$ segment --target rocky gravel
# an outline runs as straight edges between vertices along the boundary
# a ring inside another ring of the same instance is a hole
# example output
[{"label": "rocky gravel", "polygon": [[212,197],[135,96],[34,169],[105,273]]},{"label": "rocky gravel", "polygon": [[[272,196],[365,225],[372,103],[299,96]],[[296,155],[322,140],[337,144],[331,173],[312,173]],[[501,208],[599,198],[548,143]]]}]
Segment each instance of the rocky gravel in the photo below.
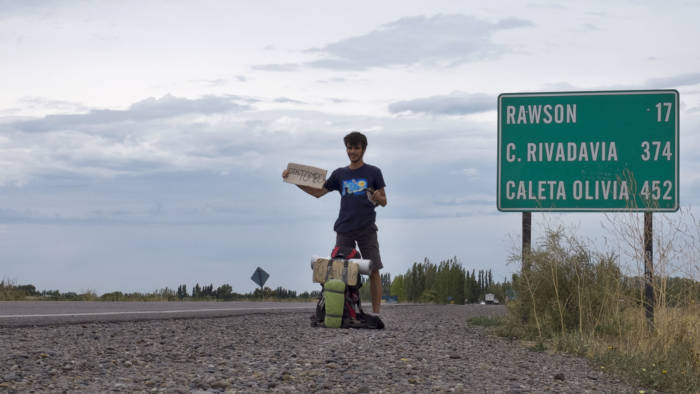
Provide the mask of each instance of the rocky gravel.
[{"label": "rocky gravel", "polygon": [[198,319],[161,320],[81,324],[34,327],[0,327],[0,392],[156,392],[179,393],[264,392],[475,392],[502,393],[547,392],[637,392],[637,390],[604,373],[581,358],[533,351],[514,341],[485,334],[481,328],[470,326],[467,321],[470,317],[505,313],[503,307],[484,305],[427,305],[405,306],[400,305],[382,310],[381,316],[387,325],[385,330],[358,330],[311,328],[308,313],[278,313]]}]

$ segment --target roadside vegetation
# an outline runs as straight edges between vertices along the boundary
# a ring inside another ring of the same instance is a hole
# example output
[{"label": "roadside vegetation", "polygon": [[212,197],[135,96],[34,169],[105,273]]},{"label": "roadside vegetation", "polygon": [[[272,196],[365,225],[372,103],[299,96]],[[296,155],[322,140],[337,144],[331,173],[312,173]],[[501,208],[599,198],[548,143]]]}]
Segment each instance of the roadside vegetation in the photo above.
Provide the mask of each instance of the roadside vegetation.
[{"label": "roadside vegetation", "polygon": [[485,300],[486,294],[490,293],[501,302],[506,299],[506,293],[511,292],[511,283],[505,279],[499,283],[495,282],[491,270],[482,270],[478,271],[465,269],[456,257],[441,261],[439,264],[434,264],[426,257],[422,263],[414,263],[410,269],[403,275],[397,275],[391,283],[390,288],[390,295],[397,297],[399,302],[453,304],[477,303]]},{"label": "roadside vegetation", "polygon": [[[700,224],[687,211],[676,216],[674,221],[667,216],[656,215],[654,226],[654,289],[655,299],[653,320],[648,320],[645,314],[642,239],[642,225],[634,214],[619,214],[609,217],[608,229],[623,247],[615,252],[598,250],[591,241],[585,241],[562,228],[550,228],[525,260],[521,273],[512,279],[516,298],[508,303],[508,316],[502,321],[475,321],[470,323],[497,327],[496,332],[501,335],[536,343],[539,349],[549,348],[586,357],[601,368],[647,388],[668,392],[696,392],[700,386],[700,284],[698,277],[700,266]],[[523,263],[519,253],[511,259],[517,264]],[[624,267],[620,262],[624,259],[635,262]]]},{"label": "roadside vegetation", "polygon": [[[416,263],[403,275],[396,276],[392,281],[391,273],[382,273],[380,277],[382,282],[383,296],[395,296],[398,302],[456,304],[472,303],[483,301],[487,293],[493,293],[498,300],[503,301],[507,291],[512,291],[510,282],[495,283],[490,270],[467,271],[455,257],[433,265],[427,257],[423,263]],[[175,289],[167,287],[146,293],[114,291],[98,295],[92,290],[77,292],[61,292],[57,290],[38,290],[32,284],[18,285],[9,280],[1,280],[0,285],[0,301],[40,300],[47,301],[258,301],[317,301],[321,290],[301,293],[280,287],[274,289],[266,287],[246,293],[236,293],[230,284],[225,284],[216,288],[211,284],[203,286],[197,283],[191,289],[185,284],[181,284]],[[360,292],[363,301],[370,302],[370,285],[362,285]],[[367,280],[363,276],[363,284]]]},{"label": "roadside vegetation", "polygon": [[0,285],[0,301],[42,300],[47,301],[258,301],[262,300],[269,301],[314,301],[318,299],[319,292],[304,292],[299,294],[295,291],[280,287],[273,289],[267,287],[246,293],[235,293],[228,283],[214,289],[213,285],[201,286],[197,283],[189,292],[186,285],[180,285],[176,290],[167,287],[148,293],[135,292],[127,293],[117,291],[105,293],[99,296],[94,291],[88,290],[80,293],[72,292],[61,292],[57,290],[47,290],[37,291],[34,285],[16,285],[8,280],[1,280]]}]

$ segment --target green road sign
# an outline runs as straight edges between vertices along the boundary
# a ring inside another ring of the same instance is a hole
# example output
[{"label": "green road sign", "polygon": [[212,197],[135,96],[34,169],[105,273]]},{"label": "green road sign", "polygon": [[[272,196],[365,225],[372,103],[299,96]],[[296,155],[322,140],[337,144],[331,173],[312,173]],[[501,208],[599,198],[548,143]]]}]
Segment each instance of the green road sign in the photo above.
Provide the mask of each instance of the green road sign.
[{"label": "green road sign", "polygon": [[679,207],[679,93],[675,90],[651,90],[647,91],[622,91],[500,94],[498,100],[498,163],[497,204],[499,211],[676,211]]}]

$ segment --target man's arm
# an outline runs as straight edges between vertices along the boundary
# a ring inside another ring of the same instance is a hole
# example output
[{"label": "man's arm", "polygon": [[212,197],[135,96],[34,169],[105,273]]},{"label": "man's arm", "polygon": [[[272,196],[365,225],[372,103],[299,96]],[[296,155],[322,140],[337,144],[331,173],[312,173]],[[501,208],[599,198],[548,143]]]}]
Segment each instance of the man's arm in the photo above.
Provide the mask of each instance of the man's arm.
[{"label": "man's arm", "polygon": [[307,186],[301,185],[295,185],[298,187],[302,190],[311,195],[317,198],[319,198],[323,196],[328,193],[328,190],[327,190],[323,187],[319,189]]},{"label": "man's arm", "polygon": [[377,190],[372,194],[372,199],[378,203],[376,204],[382,205],[380,206],[385,207],[387,204],[387,199],[385,191],[385,187]]},{"label": "man's arm", "polygon": [[[309,194],[317,198],[319,198],[328,193],[328,189],[327,191],[324,187],[320,188],[315,188],[307,186],[299,185],[295,185],[299,188]],[[282,177],[284,180],[288,176],[289,172],[286,168],[282,173]]]}]

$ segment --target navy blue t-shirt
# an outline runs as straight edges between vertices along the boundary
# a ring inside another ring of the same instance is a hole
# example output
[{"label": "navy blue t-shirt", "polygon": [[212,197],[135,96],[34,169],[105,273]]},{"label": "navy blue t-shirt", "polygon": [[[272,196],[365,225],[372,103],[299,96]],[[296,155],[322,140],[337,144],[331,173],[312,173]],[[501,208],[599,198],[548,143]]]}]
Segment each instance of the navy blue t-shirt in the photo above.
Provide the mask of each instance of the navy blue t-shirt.
[{"label": "navy blue t-shirt", "polygon": [[365,163],[363,166],[357,169],[351,169],[348,167],[337,168],[326,181],[323,187],[329,191],[338,191],[341,195],[341,201],[339,215],[335,223],[334,228],[335,232],[347,232],[363,228],[374,224],[376,216],[375,207],[368,199],[366,189],[371,188],[378,190],[386,187],[380,168]]}]

